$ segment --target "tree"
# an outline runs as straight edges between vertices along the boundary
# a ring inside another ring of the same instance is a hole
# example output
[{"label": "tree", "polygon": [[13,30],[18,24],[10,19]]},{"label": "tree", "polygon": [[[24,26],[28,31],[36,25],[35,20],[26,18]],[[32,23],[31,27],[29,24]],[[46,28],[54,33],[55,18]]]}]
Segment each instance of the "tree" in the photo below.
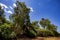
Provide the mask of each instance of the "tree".
[{"label": "tree", "polygon": [[[13,25],[14,26],[15,26],[18,34],[20,34],[23,33],[21,34],[26,33],[30,33],[30,30],[32,30],[36,32],[34,28],[34,26],[33,28],[31,23],[30,22],[30,16],[29,18],[30,8],[27,7],[24,2],[21,2],[17,1],[16,4],[18,6],[14,8],[14,14],[13,14],[9,17],[12,19]],[[19,33],[18,32],[19,30]]]},{"label": "tree", "polygon": [[34,28],[36,31],[40,30],[40,27],[38,21],[35,21],[31,23]]},{"label": "tree", "polygon": [[57,26],[56,26],[53,24],[49,24],[48,27],[49,25],[48,29],[52,31],[56,31],[57,30]]},{"label": "tree", "polygon": [[46,19],[42,18],[42,21],[41,19],[40,24],[43,25],[41,26],[45,28],[45,26],[47,30],[57,30],[57,25],[56,27],[53,23],[52,25],[49,19]]},{"label": "tree", "polygon": [[50,23],[49,19],[46,19],[42,18],[40,22],[40,23],[45,30],[46,30],[48,26],[51,22]]},{"label": "tree", "polygon": [[[51,23],[49,19],[46,19],[42,18],[42,21],[41,19],[40,23],[45,30],[49,30],[52,34],[54,36],[56,36],[56,33],[58,36],[57,27],[57,26]],[[45,33],[46,33],[46,32],[45,31]]]},{"label": "tree", "polygon": [[5,16],[4,13],[4,11],[0,5],[0,24],[1,26],[4,22],[5,23],[6,20],[4,16]]}]

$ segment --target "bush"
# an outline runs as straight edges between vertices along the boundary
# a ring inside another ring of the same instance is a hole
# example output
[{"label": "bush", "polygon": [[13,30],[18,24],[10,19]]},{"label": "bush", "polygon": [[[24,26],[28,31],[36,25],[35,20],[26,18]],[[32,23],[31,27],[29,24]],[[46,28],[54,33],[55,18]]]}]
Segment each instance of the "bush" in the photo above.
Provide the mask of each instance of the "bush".
[{"label": "bush", "polygon": [[29,30],[25,35],[30,38],[36,37],[37,34],[35,34],[37,33],[32,30]]},{"label": "bush", "polygon": [[56,37],[60,36],[58,32],[57,31],[53,31],[55,37]]},{"label": "bush", "polygon": [[4,25],[0,26],[0,33],[2,37],[2,38],[7,39],[14,38],[16,35],[14,31],[12,29],[11,31],[11,26],[12,25],[8,24],[5,23]]},{"label": "bush", "polygon": [[35,37],[36,35],[36,33],[32,30],[31,29],[29,34],[31,37]]},{"label": "bush", "polygon": [[50,30],[45,30],[41,29],[37,34],[37,36],[47,37],[52,36],[54,36],[53,32],[49,31]]}]

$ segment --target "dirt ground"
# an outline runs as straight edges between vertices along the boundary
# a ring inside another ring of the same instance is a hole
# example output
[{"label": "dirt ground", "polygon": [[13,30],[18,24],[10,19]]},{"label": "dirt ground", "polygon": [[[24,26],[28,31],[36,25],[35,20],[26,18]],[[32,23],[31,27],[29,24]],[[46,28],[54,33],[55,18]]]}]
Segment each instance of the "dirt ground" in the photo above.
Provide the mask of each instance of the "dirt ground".
[{"label": "dirt ground", "polygon": [[20,38],[16,40],[60,40],[60,37],[38,37],[34,38],[30,39],[32,38]]},{"label": "dirt ground", "polygon": [[60,40],[60,37],[51,37],[49,38],[44,38],[44,40]]}]

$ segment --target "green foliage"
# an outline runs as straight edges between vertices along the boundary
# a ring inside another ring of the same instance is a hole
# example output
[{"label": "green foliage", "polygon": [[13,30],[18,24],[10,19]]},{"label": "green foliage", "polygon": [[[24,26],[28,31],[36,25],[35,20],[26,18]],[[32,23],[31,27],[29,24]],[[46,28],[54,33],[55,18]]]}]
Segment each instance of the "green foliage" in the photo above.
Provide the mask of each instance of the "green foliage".
[{"label": "green foliage", "polygon": [[[55,36],[60,36],[60,35],[57,31],[57,26],[54,25],[54,23],[53,25],[49,19],[42,18],[40,22],[37,21],[35,21],[31,23],[30,20],[30,15],[29,17],[30,9],[24,4],[26,3],[22,2],[17,1],[16,4],[17,5],[14,9],[14,14],[11,14],[10,17],[10,21],[6,20],[4,13],[4,11],[0,5],[0,33],[1,37],[6,38],[4,39],[8,39],[16,37],[16,35],[20,34],[18,35],[26,34],[26,36],[33,37],[40,36],[44,37]],[[41,24],[42,30],[40,27]],[[39,24],[40,23],[40,26]]]},{"label": "green foliage", "polygon": [[[15,13],[12,16],[10,16],[13,19],[13,23],[15,24],[13,26],[15,26],[17,29],[15,29],[17,34],[21,34],[21,33],[24,34],[25,33],[27,34],[27,33],[29,34],[29,36],[32,36],[32,35],[35,36],[36,35],[36,30],[35,29],[34,26],[32,26],[32,24],[30,23],[29,12],[30,12],[30,9],[28,8],[27,7],[24,2],[20,2],[18,1],[16,2],[17,7],[14,8],[14,11]],[[28,32],[29,32],[29,33]]]},{"label": "green foliage", "polygon": [[[45,30],[48,30],[44,32],[46,32],[45,35],[47,34],[49,36],[50,36],[52,32],[52,36],[56,36],[57,35],[58,37],[58,32],[55,30],[57,30],[57,26],[55,26],[55,25],[51,23],[49,19],[46,19],[42,18],[42,21],[41,19],[40,24],[43,25],[41,26],[45,28]],[[51,32],[49,35],[46,33],[49,32],[47,33]]]},{"label": "green foliage", "polygon": [[60,37],[59,33],[57,31],[53,31],[55,37]]},{"label": "green foliage", "polygon": [[0,34],[1,34],[3,38],[7,39],[10,38],[14,38],[16,36],[15,32],[11,30],[11,24],[4,23],[4,24],[0,26]]},{"label": "green foliage", "polygon": [[50,23],[49,19],[46,19],[42,18],[40,22],[41,25],[44,29],[45,27],[45,31],[46,30],[48,26],[51,22]]},{"label": "green foliage", "polygon": [[57,30],[57,26],[56,26],[53,24],[49,24],[47,28],[48,28],[48,30],[52,31],[56,31]]},{"label": "green foliage", "polygon": [[35,37],[36,36],[36,32],[35,32],[32,30],[30,30],[28,34],[29,37]]},{"label": "green foliage", "polygon": [[40,30],[38,34],[36,35],[38,36],[47,37],[54,36],[53,32],[52,32],[48,30]]},{"label": "green foliage", "polygon": [[13,14],[9,17],[12,19],[13,25],[14,26],[20,29],[17,29],[22,31],[19,31],[24,33],[26,30],[25,31],[26,26],[30,27],[28,26],[30,23],[29,14],[30,10],[31,9],[27,8],[24,2],[21,2],[17,1],[16,4],[18,6],[14,8],[14,14]]},{"label": "green foliage", "polygon": [[0,24],[1,26],[4,22],[5,24],[6,19],[5,21],[4,12],[4,11],[0,5]]}]

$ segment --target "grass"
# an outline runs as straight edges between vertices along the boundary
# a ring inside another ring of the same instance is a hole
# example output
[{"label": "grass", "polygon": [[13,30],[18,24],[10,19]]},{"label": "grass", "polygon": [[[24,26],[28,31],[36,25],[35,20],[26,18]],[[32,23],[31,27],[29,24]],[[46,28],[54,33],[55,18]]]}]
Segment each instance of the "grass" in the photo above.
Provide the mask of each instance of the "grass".
[{"label": "grass", "polygon": [[16,40],[60,40],[60,37],[38,37],[34,38],[30,39],[32,38],[20,38]]},{"label": "grass", "polygon": [[48,37],[50,38],[46,37],[48,38],[44,38],[44,40],[60,40],[60,37]]}]

